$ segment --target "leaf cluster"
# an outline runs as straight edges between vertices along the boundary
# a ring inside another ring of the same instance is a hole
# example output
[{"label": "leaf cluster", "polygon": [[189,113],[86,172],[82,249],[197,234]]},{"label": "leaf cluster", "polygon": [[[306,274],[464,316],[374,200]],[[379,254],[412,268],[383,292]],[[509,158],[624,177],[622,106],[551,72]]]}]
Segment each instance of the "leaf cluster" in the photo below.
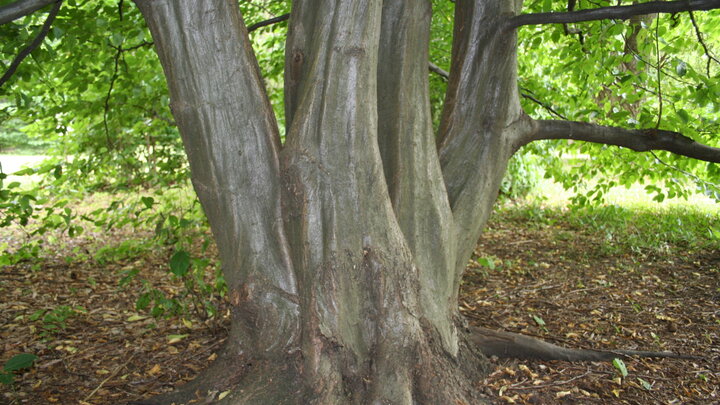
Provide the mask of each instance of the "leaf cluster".
[{"label": "leaf cluster", "polygon": [[[534,118],[557,119],[557,114],[572,120],[630,128],[657,128],[677,131],[699,142],[714,146],[720,145],[717,135],[720,131],[720,65],[708,57],[702,43],[706,44],[712,57],[718,50],[720,34],[716,21],[720,12],[693,13],[695,25],[688,14],[648,16],[622,21],[608,20],[573,24],[524,27],[519,31],[519,73],[521,89],[546,105],[524,99],[524,108]],[[546,141],[539,152],[545,161],[546,175],[577,192],[574,202],[579,205],[602,202],[609,188],[639,183],[648,185],[647,189],[659,202],[666,198],[685,197],[698,191],[718,199],[718,165],[658,152],[641,154],[615,147],[577,142]],[[558,3],[538,0],[529,4],[528,12],[564,11]],[[600,3],[580,1],[577,8],[589,8],[614,5],[606,1]],[[586,189],[587,179],[597,179],[593,187]],[[697,31],[704,41],[699,41]]]}]

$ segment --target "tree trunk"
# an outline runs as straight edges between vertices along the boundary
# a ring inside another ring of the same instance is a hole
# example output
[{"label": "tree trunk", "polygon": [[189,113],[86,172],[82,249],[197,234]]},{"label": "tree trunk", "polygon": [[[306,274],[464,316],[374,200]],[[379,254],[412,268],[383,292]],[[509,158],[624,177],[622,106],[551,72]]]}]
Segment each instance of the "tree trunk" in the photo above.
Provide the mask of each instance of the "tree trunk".
[{"label": "tree trunk", "polygon": [[495,0],[458,1],[451,77],[437,147],[430,120],[427,69],[431,6],[428,0],[303,0],[294,2],[286,50],[286,143],[281,146],[274,117],[235,1],[181,2],[170,0],[136,0],[148,23],[168,81],[172,107],[190,161],[193,182],[218,243],[233,310],[232,332],[219,360],[202,376],[178,392],[143,403],[183,403],[198,397],[230,404],[413,404],[479,403],[478,383],[487,366],[482,354],[466,342],[466,328],[456,306],[461,275],[493,204],[507,161],[531,126],[519,107],[516,84],[514,31],[501,29],[506,16],[517,13],[518,2]]}]

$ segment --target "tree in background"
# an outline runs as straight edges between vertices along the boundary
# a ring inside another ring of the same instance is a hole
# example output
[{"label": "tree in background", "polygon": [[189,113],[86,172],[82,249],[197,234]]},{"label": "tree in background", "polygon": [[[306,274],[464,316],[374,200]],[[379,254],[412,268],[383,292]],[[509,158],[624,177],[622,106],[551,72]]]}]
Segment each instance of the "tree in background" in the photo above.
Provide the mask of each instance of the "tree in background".
[{"label": "tree in background", "polygon": [[[284,143],[239,9],[235,1],[194,2],[135,0],[149,27],[167,82],[172,113],[190,163],[192,180],[218,245],[232,308],[232,328],[224,350],[203,375],[175,393],[150,399],[143,403],[186,403],[198,396],[228,404],[477,403],[479,395],[475,385],[488,366],[484,355],[498,348],[483,329],[469,329],[457,310],[457,294],[463,270],[489,216],[509,160],[522,146],[539,140],[564,139],[625,147],[637,151],[662,150],[710,162],[720,162],[720,150],[641,118],[638,130],[566,120],[537,120],[526,114],[519,101],[516,29],[525,25],[566,24],[658,13],[674,13],[720,8],[719,0],[658,2],[557,13],[521,13],[521,2],[505,0],[458,0],[455,9],[451,67],[437,135],[433,128],[428,80],[431,4],[426,1],[348,1],[302,0],[293,2],[285,51],[284,82]],[[707,78],[707,92],[717,92],[717,81]],[[545,91],[551,90],[556,78],[549,73]],[[592,36],[586,34],[580,46],[590,48]],[[107,149],[121,148],[108,136]],[[53,3],[30,0],[12,4]],[[114,44],[122,56],[122,39]],[[594,65],[582,66],[590,75]],[[543,66],[524,65],[542,72]]]}]

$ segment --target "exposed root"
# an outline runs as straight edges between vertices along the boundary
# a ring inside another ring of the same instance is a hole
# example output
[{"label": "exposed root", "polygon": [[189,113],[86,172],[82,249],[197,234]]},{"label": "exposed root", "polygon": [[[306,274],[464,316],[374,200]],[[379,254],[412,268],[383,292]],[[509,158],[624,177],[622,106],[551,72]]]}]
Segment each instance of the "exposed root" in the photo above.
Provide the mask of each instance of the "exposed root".
[{"label": "exposed root", "polygon": [[[250,361],[229,355],[233,352],[227,350],[204,372],[194,380],[173,392],[130,403],[133,405],[179,405],[202,404],[231,405],[251,404],[256,405],[340,405],[420,403],[425,404],[478,404],[489,403],[476,385],[490,369],[486,357],[461,333],[459,356],[455,358],[448,355],[439,343],[439,335],[433,335],[429,339],[418,342],[418,346],[409,353],[397,357],[398,364],[393,363],[393,355],[380,355],[381,360],[388,361],[387,371],[382,370],[383,364],[379,361],[367,369],[342,369],[336,370],[320,367],[311,376],[299,353],[282,358]],[[329,355],[329,365],[342,364],[343,355]]]},{"label": "exposed root", "polygon": [[470,334],[464,332],[463,328],[459,328],[458,341],[459,350],[457,359],[449,356],[438,343],[441,337],[430,328],[426,328],[426,332],[430,339],[419,348],[418,362],[414,368],[415,382],[414,403],[421,404],[482,404],[491,403],[477,385],[491,371],[492,366],[485,356],[470,339]]},{"label": "exposed root", "polygon": [[[459,358],[451,358],[435,343],[437,336],[419,345],[418,364],[406,374],[366,375],[357,384],[348,376],[342,376],[344,389],[325,392],[317,386],[310,387],[303,382],[302,361],[298,356],[292,356],[282,359],[256,361],[251,364],[227,351],[200,376],[176,391],[131,403],[133,405],[157,405],[211,403],[226,405],[252,404],[261,405],[339,404],[364,403],[365,398],[363,391],[371,397],[401,399],[394,402],[407,402],[408,394],[419,403],[481,403],[485,401],[472,382],[480,380],[487,370],[485,356],[526,359],[577,361],[609,361],[630,356],[689,359],[700,359],[700,357],[683,355],[670,352],[623,350],[606,351],[565,348],[527,336],[479,327],[469,327],[470,334],[461,334]],[[373,383],[378,383],[394,390],[374,392]],[[392,381],[394,377],[405,376],[398,381]],[[336,378],[328,373],[327,378]]]},{"label": "exposed root", "polygon": [[486,356],[494,356],[506,358],[550,360],[579,361],[611,361],[616,358],[625,358],[631,356],[665,358],[692,359],[699,359],[703,357],[684,355],[665,351],[661,352],[626,350],[617,350],[607,351],[566,348],[536,339],[518,334],[479,327],[470,327],[471,333],[471,339]]}]

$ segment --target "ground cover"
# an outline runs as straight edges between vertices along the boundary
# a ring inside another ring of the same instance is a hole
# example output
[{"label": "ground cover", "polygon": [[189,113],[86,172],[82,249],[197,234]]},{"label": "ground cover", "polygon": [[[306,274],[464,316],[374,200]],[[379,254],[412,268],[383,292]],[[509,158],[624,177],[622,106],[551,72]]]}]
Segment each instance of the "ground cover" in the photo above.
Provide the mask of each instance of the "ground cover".
[{"label": "ground cover", "polygon": [[[720,400],[720,281],[720,251],[711,231],[720,225],[716,211],[699,211],[609,207],[570,211],[535,204],[508,204],[497,212],[467,269],[459,304],[470,323],[536,336],[554,343],[574,347],[605,349],[669,350],[702,358],[690,360],[666,359],[623,359],[627,376],[611,363],[578,363],[493,359],[498,368],[484,381],[477,382],[497,403],[712,403]],[[147,242],[153,235],[148,231],[119,229],[109,233],[89,232],[77,239],[54,238],[54,253],[36,262],[22,262],[0,269],[0,361],[19,353],[31,353],[39,357],[34,366],[16,374],[14,385],[1,385],[0,403],[116,404],[172,389],[174,385],[194,377],[214,356],[213,351],[221,346],[227,324],[223,316],[203,321],[191,312],[167,319],[154,317],[137,308],[138,298],[146,286],[136,280],[120,285],[127,273],[136,269],[149,285],[170,297],[181,294],[181,284],[167,271],[172,249]],[[0,235],[8,241],[13,235]]]}]

